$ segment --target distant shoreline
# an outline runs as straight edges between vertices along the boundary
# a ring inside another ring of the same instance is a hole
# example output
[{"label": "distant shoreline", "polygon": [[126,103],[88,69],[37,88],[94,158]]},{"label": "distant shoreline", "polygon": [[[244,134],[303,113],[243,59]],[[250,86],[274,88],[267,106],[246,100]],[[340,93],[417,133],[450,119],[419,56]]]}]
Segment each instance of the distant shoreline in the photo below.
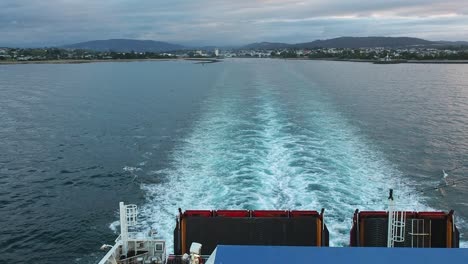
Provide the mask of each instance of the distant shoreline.
[{"label": "distant shoreline", "polygon": [[[198,63],[215,63],[223,61],[216,58],[161,58],[159,59],[116,59],[94,60],[54,60],[32,61],[0,61],[0,65],[7,65],[30,64],[81,64],[88,63],[123,62],[133,62],[156,61],[178,61],[183,60],[190,61],[194,61]],[[468,60],[408,60],[394,61],[384,62],[375,60],[363,59],[350,59],[328,58],[270,58],[272,59],[295,60],[327,61],[354,62],[366,63],[383,64],[468,64]],[[251,57],[239,57],[237,58],[254,59]]]},{"label": "distant shoreline", "polygon": [[[335,61],[356,62],[362,62],[378,64],[468,64],[468,60],[406,60],[394,61],[384,62],[376,60],[360,59],[350,59],[328,58],[318,58],[314,59],[310,58],[306,58],[305,60],[314,60]],[[300,60],[304,59],[298,58],[296,59]],[[297,58],[292,58],[293,60]]]}]

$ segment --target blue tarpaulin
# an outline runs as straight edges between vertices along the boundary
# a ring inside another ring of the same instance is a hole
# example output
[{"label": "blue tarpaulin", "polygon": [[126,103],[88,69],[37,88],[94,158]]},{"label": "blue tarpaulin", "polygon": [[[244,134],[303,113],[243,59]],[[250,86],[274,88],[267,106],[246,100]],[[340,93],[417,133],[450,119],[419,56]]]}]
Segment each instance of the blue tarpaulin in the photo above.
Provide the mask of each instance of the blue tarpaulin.
[{"label": "blue tarpaulin", "polygon": [[213,264],[219,264],[282,263],[319,263],[348,264],[352,263],[369,264],[395,264],[399,263],[422,264],[447,264],[445,263],[457,264],[468,263],[468,249],[425,248],[384,248],[332,247],[301,247],[279,246],[247,246],[219,245],[210,258]]}]

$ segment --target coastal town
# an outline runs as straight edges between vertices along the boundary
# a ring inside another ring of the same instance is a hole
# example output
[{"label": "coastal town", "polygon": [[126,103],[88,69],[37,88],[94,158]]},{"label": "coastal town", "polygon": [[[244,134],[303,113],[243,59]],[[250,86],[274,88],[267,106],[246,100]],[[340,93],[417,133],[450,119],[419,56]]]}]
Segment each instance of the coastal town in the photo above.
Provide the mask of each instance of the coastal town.
[{"label": "coastal town", "polygon": [[129,60],[195,58],[264,58],[305,59],[325,59],[365,61],[403,61],[410,60],[414,61],[445,60],[468,60],[468,46],[459,46],[457,47],[431,48],[423,47],[387,48],[382,47],[368,48],[327,48],[293,49],[289,48],[277,49],[226,49],[222,50],[217,48],[209,49],[193,49],[177,50],[169,52],[142,52],[132,51],[126,52],[104,51],[98,51],[79,49],[49,48],[0,48],[0,63],[55,61],[83,61],[106,60]]}]

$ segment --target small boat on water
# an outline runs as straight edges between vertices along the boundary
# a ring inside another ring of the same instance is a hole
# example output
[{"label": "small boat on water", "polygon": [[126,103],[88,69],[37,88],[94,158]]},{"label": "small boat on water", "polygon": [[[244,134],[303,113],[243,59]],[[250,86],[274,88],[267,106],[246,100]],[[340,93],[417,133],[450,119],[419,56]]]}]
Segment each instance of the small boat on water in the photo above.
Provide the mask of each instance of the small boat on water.
[{"label": "small boat on water", "polygon": [[[166,264],[191,263],[195,264],[206,263],[228,263],[219,259],[220,251],[225,255],[240,245],[243,252],[251,251],[258,252],[287,252],[296,251],[307,256],[307,248],[315,251],[314,256],[324,254],[331,258],[348,254],[356,254],[357,251],[350,251],[352,247],[425,248],[459,248],[459,232],[455,224],[453,211],[447,212],[429,212],[395,211],[392,191],[390,191],[388,211],[355,211],[353,219],[353,223],[350,233],[350,248],[345,248],[339,253],[324,249],[329,246],[329,233],[326,223],[324,208],[320,211],[250,210],[193,210],[179,211],[174,230],[174,254],[166,254],[166,241],[160,238],[152,231],[146,234],[128,232],[128,228],[137,224],[137,206],[120,203],[120,222],[121,233],[115,241],[115,245],[105,245],[101,248],[109,251],[98,264]],[[384,251],[379,254],[388,254],[397,259],[400,253],[393,251]],[[468,251],[458,252],[452,256],[463,257],[468,256]],[[245,260],[238,263],[256,263]],[[424,251],[426,255],[436,253]],[[297,262],[290,258],[287,262]],[[423,251],[413,251],[419,254]]]}]

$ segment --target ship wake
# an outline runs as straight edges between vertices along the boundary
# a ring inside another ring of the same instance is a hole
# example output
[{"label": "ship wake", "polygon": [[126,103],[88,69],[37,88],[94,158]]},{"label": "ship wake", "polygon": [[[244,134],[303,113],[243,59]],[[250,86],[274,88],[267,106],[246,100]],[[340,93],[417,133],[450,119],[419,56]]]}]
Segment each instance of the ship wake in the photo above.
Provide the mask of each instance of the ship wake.
[{"label": "ship wake", "polygon": [[[401,172],[386,160],[383,154],[377,149],[337,111],[306,77],[285,67],[287,81],[278,76],[269,79],[264,76],[276,76],[270,72],[275,69],[246,64],[249,66],[229,69],[217,80],[210,97],[206,99],[201,115],[185,138],[178,143],[170,154],[170,161],[165,168],[150,172],[151,176],[160,179],[159,184],[141,184],[146,194],[146,203],[142,206],[140,215],[144,226],[155,228],[167,241],[172,241],[172,233],[178,208],[189,209],[283,209],[318,210],[325,208],[325,220],[330,232],[330,245],[335,246],[346,246],[349,241],[349,233],[353,211],[357,208],[364,210],[385,210],[388,188],[394,188],[401,204],[399,208],[407,210],[432,210],[424,204],[423,197],[418,196],[402,176]],[[237,76],[245,76],[243,80],[228,78],[231,70]]]}]

